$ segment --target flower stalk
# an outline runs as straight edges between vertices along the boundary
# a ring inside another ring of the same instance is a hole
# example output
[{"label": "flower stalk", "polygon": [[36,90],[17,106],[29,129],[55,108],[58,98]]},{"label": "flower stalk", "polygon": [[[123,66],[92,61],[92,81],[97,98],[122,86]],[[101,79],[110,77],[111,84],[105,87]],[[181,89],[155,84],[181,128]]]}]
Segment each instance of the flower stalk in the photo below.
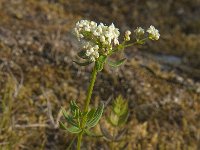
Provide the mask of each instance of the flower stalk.
[{"label": "flower stalk", "polygon": [[[90,102],[94,86],[95,80],[96,82],[97,71],[95,66],[94,65],[93,70],[91,76],[90,83],[88,88],[87,95],[84,107],[84,112],[88,112]],[[80,134],[79,132],[77,146],[77,150],[80,150],[81,144],[83,133],[82,131]],[[81,125],[81,127],[84,127],[85,125],[85,119],[86,121],[85,116],[82,120]]]},{"label": "flower stalk", "polygon": [[93,70],[91,75],[90,84],[88,88],[87,95],[84,108],[84,112],[87,112],[88,110],[91,98],[94,85],[95,81],[96,81],[97,71],[95,66],[94,65]]}]

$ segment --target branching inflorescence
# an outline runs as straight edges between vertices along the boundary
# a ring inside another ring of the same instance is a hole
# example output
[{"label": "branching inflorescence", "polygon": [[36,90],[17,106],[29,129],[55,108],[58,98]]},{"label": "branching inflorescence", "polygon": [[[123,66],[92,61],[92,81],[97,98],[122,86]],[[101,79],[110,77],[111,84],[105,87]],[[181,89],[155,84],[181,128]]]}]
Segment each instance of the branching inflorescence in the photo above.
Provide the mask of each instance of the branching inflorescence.
[{"label": "branching inflorescence", "polygon": [[123,36],[123,40],[120,44],[119,39],[120,33],[118,28],[115,27],[113,23],[108,26],[102,23],[98,24],[96,22],[87,20],[82,20],[77,22],[74,29],[74,33],[78,39],[78,40],[82,42],[82,50],[78,54],[79,57],[85,61],[80,62],[74,61],[77,64],[81,66],[86,66],[90,64],[95,63],[92,73],[89,87],[88,88],[86,100],[84,105],[84,109],[82,112],[74,101],[71,103],[70,107],[71,111],[71,115],[67,114],[63,108],[63,114],[67,122],[70,127],[66,127],[64,123],[60,122],[60,126],[64,129],[72,133],[78,134],[77,150],[80,150],[82,137],[84,133],[90,135],[92,134],[89,130],[97,124],[101,117],[104,109],[104,105],[102,103],[97,109],[93,108],[89,109],[89,106],[92,93],[97,74],[100,70],[101,71],[106,63],[113,67],[117,67],[121,65],[125,62],[126,58],[122,58],[122,59],[114,62],[108,60],[109,56],[117,52],[124,50],[124,48],[138,44],[144,44],[146,40],[150,39],[151,40],[158,40],[160,36],[159,31],[155,27],[151,25],[146,31],[141,27],[137,27],[134,31],[133,39],[131,36],[131,31],[127,30]]}]

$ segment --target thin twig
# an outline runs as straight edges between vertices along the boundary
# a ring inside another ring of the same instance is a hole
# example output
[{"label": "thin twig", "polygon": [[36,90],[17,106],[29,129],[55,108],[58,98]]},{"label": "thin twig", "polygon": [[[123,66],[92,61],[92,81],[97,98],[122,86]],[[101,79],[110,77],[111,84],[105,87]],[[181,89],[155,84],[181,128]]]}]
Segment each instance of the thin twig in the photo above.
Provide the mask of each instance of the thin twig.
[{"label": "thin twig", "polygon": [[50,126],[46,124],[31,124],[23,125],[17,124],[13,126],[16,128],[42,128],[40,127],[45,128],[50,128]]},{"label": "thin twig", "polygon": [[10,142],[1,142],[0,145],[6,145],[10,144]]},{"label": "thin twig", "polygon": [[43,94],[47,101],[47,115],[48,115],[51,122],[51,123],[56,130],[59,126],[59,123],[60,119],[62,116],[62,111],[60,107],[60,109],[57,116],[56,121],[55,121],[52,113],[52,109],[51,104],[49,98],[46,93],[48,92],[44,92],[43,88],[42,90]]},{"label": "thin twig", "polygon": [[71,147],[74,142],[74,141],[77,136],[74,136],[71,142],[70,143],[70,144],[67,148],[66,150],[70,150]]}]

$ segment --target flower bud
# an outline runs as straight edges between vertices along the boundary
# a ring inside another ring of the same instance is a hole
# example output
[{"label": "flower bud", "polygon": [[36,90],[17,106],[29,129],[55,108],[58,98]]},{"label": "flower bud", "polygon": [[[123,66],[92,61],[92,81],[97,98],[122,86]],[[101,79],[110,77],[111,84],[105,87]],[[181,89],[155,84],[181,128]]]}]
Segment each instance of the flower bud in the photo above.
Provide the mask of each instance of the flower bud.
[{"label": "flower bud", "polygon": [[138,40],[142,38],[144,36],[144,32],[145,33],[143,28],[139,27],[137,27],[134,31],[134,32],[136,36],[137,41]]},{"label": "flower bud", "polygon": [[126,41],[130,41],[130,39],[131,31],[127,30],[125,33],[125,37],[124,40]]},{"label": "flower bud", "polygon": [[160,36],[159,32],[156,28],[155,30],[155,27],[151,25],[147,30],[148,34],[149,32],[149,37],[148,35],[149,39],[154,40],[158,40]]}]

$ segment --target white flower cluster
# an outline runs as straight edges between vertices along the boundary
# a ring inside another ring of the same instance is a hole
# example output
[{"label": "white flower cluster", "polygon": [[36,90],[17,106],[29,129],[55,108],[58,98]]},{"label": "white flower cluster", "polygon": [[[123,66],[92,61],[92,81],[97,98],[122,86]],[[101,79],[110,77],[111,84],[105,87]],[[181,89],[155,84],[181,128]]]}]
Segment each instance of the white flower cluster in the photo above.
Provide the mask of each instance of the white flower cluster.
[{"label": "white flower cluster", "polygon": [[145,32],[143,28],[139,27],[137,27],[134,31],[134,34],[135,32],[136,36],[140,36],[144,35]]},{"label": "white flower cluster", "polygon": [[[148,37],[150,40],[158,40],[160,36],[159,32],[156,28],[155,30],[155,27],[151,25],[147,30],[146,32],[149,34]],[[143,28],[139,27],[138,27],[134,30],[135,36],[136,34],[136,39],[139,40],[144,36],[145,30]]]},{"label": "white flower cluster", "polygon": [[[98,41],[100,41],[102,46],[107,48],[112,49],[113,45],[118,45],[119,43],[118,38],[120,34],[119,29],[115,27],[113,23],[109,26],[107,26],[102,23],[101,22],[98,26],[96,22],[92,21],[84,20],[80,20],[82,21],[77,22],[74,30],[76,35],[79,40],[82,38],[88,39],[90,40],[89,44],[93,44],[92,45],[90,45],[86,44],[85,49],[87,49],[88,52],[87,53],[90,58],[90,60],[95,61],[99,56],[98,50],[97,47],[99,45],[94,45],[94,43],[98,43]],[[103,47],[102,49],[104,49]],[[98,56],[97,54],[98,52]],[[93,43],[92,42],[93,40]],[[95,47],[97,48],[94,48]]]},{"label": "white flower cluster", "polygon": [[79,38],[84,38],[84,32],[90,32],[95,30],[97,26],[97,23],[93,22],[95,21],[82,20],[76,23],[76,27],[74,29],[75,33],[79,40],[81,39]]},{"label": "white flower cluster", "polygon": [[147,30],[147,31],[149,34],[149,39],[154,40],[158,40],[160,36],[159,32],[156,28],[155,30],[155,27],[151,25]]},{"label": "white flower cluster", "polygon": [[98,45],[93,45],[93,43],[89,42],[87,42],[83,47],[86,51],[86,56],[88,56],[90,60],[91,61],[95,61],[99,56],[99,51],[98,53],[99,47]]},{"label": "white flower cluster", "polygon": [[[82,20],[78,22],[77,21],[74,31],[78,39],[78,40],[83,39],[83,48],[85,51],[85,55],[90,61],[94,61],[98,60],[99,56],[102,55],[108,55],[112,53],[113,48],[116,48],[119,43],[118,38],[120,34],[119,29],[115,27],[113,23],[112,24],[108,26],[103,24],[104,23],[97,24],[96,22],[87,20]],[[147,38],[145,38],[145,31],[142,27],[137,27],[134,31],[136,38],[136,39],[139,44],[143,44],[146,39],[147,41]],[[148,39],[153,40],[158,40],[160,36],[159,32],[155,27],[151,25],[146,31],[148,34]],[[119,46],[123,46],[130,40],[131,30],[130,32],[129,30],[125,32],[124,38],[124,42]]]},{"label": "white flower cluster", "polygon": [[119,29],[115,27],[113,23],[109,26],[107,26],[102,23],[101,22],[98,26],[94,21],[82,20],[76,23],[76,25],[75,30],[74,28],[77,37],[80,39],[80,38],[84,38],[84,33],[89,32],[95,37],[100,40],[103,44],[108,45],[108,44],[111,45],[113,40],[115,45],[119,44],[118,38],[120,34]]},{"label": "white flower cluster", "polygon": [[109,26],[106,26],[102,23],[100,23],[97,27],[97,29],[92,33],[96,36],[99,37],[100,41],[105,45],[110,45],[112,44],[112,40],[114,44],[117,45],[119,44],[118,38],[120,34],[119,29],[115,27],[113,23]]}]

